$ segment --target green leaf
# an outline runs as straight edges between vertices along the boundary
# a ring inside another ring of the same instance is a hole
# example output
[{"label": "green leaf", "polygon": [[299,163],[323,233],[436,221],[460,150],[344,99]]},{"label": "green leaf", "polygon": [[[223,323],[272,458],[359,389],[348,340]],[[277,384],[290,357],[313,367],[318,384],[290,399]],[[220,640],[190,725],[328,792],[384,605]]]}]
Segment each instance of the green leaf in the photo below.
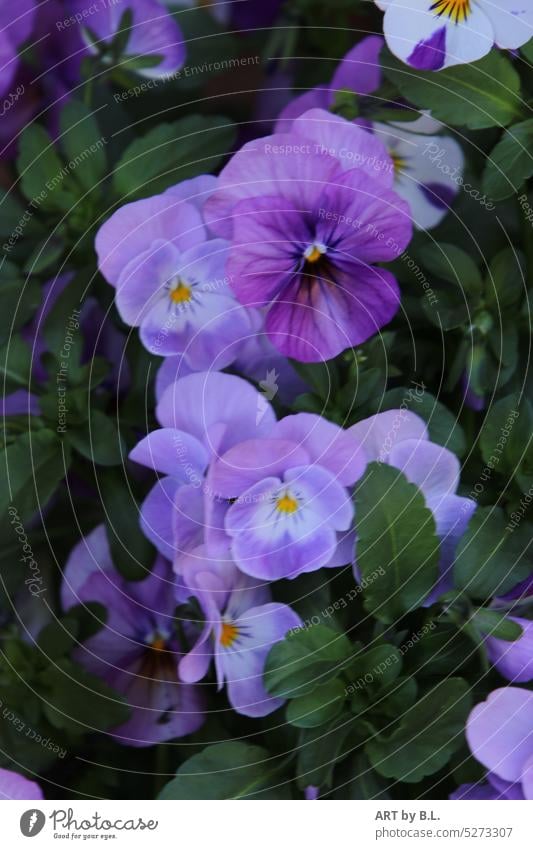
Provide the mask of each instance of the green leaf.
[{"label": "green leaf", "polygon": [[76,182],[86,191],[91,191],[105,175],[107,165],[105,148],[106,140],[101,133],[94,113],[84,104],[75,100],[70,100],[61,112],[60,121],[61,137],[60,142],[69,164],[69,171],[73,176]]},{"label": "green leaf", "polygon": [[36,124],[31,124],[23,132],[20,139],[17,165],[21,180],[21,188],[26,197],[31,201],[30,210],[33,215],[38,209],[60,212],[68,212],[76,202],[76,195],[66,189],[64,175],[64,165],[55,150],[51,138],[43,128]]},{"label": "green leaf", "polygon": [[297,778],[298,785],[302,790],[310,785],[326,788],[330,787],[333,779],[333,773],[335,768],[353,748],[348,739],[353,735],[367,732],[366,724],[359,719],[342,714],[326,726],[312,729],[305,729],[301,731],[298,745]]},{"label": "green leaf", "polygon": [[396,720],[406,709],[413,705],[417,697],[418,691],[418,687],[415,677],[400,676],[396,681],[390,691],[385,694],[380,694],[378,699],[375,704],[375,709],[382,715]]},{"label": "green leaf", "polygon": [[400,652],[393,644],[384,644],[375,646],[357,655],[346,672],[352,680],[347,689],[348,695],[361,686],[364,690],[368,687],[382,691],[390,686],[400,674],[402,668],[402,664]]},{"label": "green leaf", "polygon": [[107,534],[113,561],[120,573],[129,580],[142,580],[150,572],[155,556],[155,549],[142,532],[140,528],[140,505],[131,491],[127,482],[117,471],[109,469],[98,475],[100,483],[100,493],[106,516]]},{"label": "green leaf", "polygon": [[347,637],[323,625],[319,624],[301,628],[290,633],[284,639],[273,646],[267,658],[264,675],[264,681],[267,692],[275,696],[286,698],[300,697],[312,692],[316,688],[335,676],[343,667],[352,654],[353,648]]},{"label": "green leaf", "polygon": [[69,361],[69,370],[80,361],[83,338],[80,332],[80,314],[83,299],[87,292],[88,282],[92,273],[84,270],[74,275],[61,291],[61,278],[55,278],[49,297],[54,295],[54,288],[60,289],[60,293],[54,301],[54,306],[45,319],[43,329],[43,334],[49,349],[59,362],[64,361]]},{"label": "green leaf", "polygon": [[36,280],[29,279],[25,280],[16,266],[9,262],[3,261],[0,270],[0,344],[4,344],[10,337],[12,333],[20,328],[33,317],[39,306],[41,299],[40,287]]},{"label": "green leaf", "polygon": [[44,711],[50,723],[57,728],[62,728],[76,734],[105,730],[120,725],[128,719],[129,709],[122,698],[98,678],[90,674],[67,659],[61,659],[43,672],[39,688],[44,704]]},{"label": "green leaf", "polygon": [[41,630],[38,637],[37,643],[46,658],[50,660],[55,660],[65,655],[77,644],[78,631],[77,624],[75,619],[67,616],[50,623]]},{"label": "green leaf", "polygon": [[[133,19],[133,10],[127,7],[121,14],[115,33],[115,35],[109,47],[110,52],[114,55],[115,59],[119,59],[125,51],[132,34]],[[103,43],[99,39],[99,44]]]},{"label": "green leaf", "polygon": [[23,434],[0,452],[0,515],[4,514],[10,504],[14,506],[21,518],[29,518],[39,509],[43,509],[67,471],[70,458],[68,452],[63,453],[60,440],[54,432],[47,428],[33,432]]},{"label": "green leaf", "polygon": [[265,798],[265,791],[278,784],[280,764],[262,747],[236,741],[219,743],[208,747],[198,754],[188,759],[177,771],[176,776],[163,789],[159,797],[163,800],[203,800],[257,798]]},{"label": "green leaf", "polygon": [[520,47],[520,52],[529,62],[533,63],[533,38],[525,44]]},{"label": "green leaf", "polygon": [[463,741],[464,727],[471,703],[468,683],[460,678],[451,678],[441,682],[423,696],[403,714],[396,728],[390,735],[380,734],[366,744],[365,750],[375,770],[386,778],[393,778],[409,783],[415,783],[436,772],[444,766]]},{"label": "green leaf", "polygon": [[482,457],[490,471],[511,477],[516,476],[520,485],[524,484],[524,492],[529,484],[528,480],[521,481],[521,474],[526,473],[529,467],[528,455],[531,451],[533,427],[533,408],[530,402],[517,394],[513,393],[492,404],[483,423],[479,441]]},{"label": "green leaf", "polygon": [[322,725],[336,717],[341,711],[346,696],[344,683],[337,678],[316,688],[306,695],[291,700],[287,708],[286,716],[287,722],[297,727],[304,728],[312,728]]},{"label": "green leaf", "polygon": [[332,361],[319,363],[301,363],[291,359],[291,364],[295,370],[300,376],[313,390],[322,401],[330,399],[335,393],[338,387],[338,375],[335,365]]},{"label": "green leaf", "polygon": [[503,640],[513,642],[521,637],[523,630],[519,623],[507,618],[506,614],[493,610],[483,608],[476,611],[471,620],[480,632],[486,635]]},{"label": "green leaf", "polygon": [[487,305],[492,307],[496,315],[509,310],[514,321],[514,314],[513,309],[524,296],[526,292],[526,265],[524,256],[521,251],[515,248],[508,247],[498,252],[493,258],[490,263],[486,286],[487,290]]},{"label": "green leaf", "polygon": [[222,117],[194,115],[183,118],[173,123],[161,124],[129,145],[116,167],[113,179],[114,188],[118,195],[129,200],[150,196],[161,192],[178,182],[214,170],[233,145],[234,137],[234,127],[228,119]]},{"label": "green leaf", "polygon": [[72,446],[84,457],[99,465],[110,466],[119,465],[124,462],[126,454],[126,448],[116,422],[98,409],[92,409],[88,420],[76,428],[70,428],[67,433],[67,437]]},{"label": "green leaf", "polygon": [[514,125],[505,131],[502,137],[488,156],[483,176],[483,190],[494,200],[502,200],[518,192],[524,183],[533,173],[533,157],[531,152],[533,145],[533,119],[528,120]]},{"label": "green leaf", "polygon": [[[37,275],[51,269],[54,264],[56,268],[60,263],[60,259],[65,249],[65,244],[63,240],[57,236],[57,232],[52,234],[47,232],[35,242],[26,242],[25,245],[30,251],[26,256],[23,266],[24,272],[29,275]],[[54,273],[55,269],[50,272]]]},{"label": "green leaf", "polygon": [[[420,606],[435,583],[438,575],[439,545],[432,513],[425,505],[424,497],[418,488],[407,480],[404,474],[392,466],[372,462],[356,488],[355,497],[358,536],[356,548],[356,559],[363,581],[369,579],[363,594],[365,609],[382,622],[389,624],[405,614]],[[385,572],[376,580],[370,581],[369,576],[379,568]]]},{"label": "green leaf", "polygon": [[419,254],[425,266],[438,277],[459,287],[470,295],[476,295],[481,293],[483,285],[481,273],[473,259],[463,249],[451,244],[440,242],[436,243],[426,244],[420,249]]},{"label": "green leaf", "polygon": [[430,109],[433,117],[448,125],[480,129],[495,126],[506,126],[521,115],[520,80],[519,75],[508,58],[498,51],[493,51],[478,62],[447,68],[436,73],[415,71],[393,56],[387,50],[382,56],[382,63],[386,76],[394,83],[405,98],[420,108]]},{"label": "green leaf", "polygon": [[420,679],[426,678],[439,678],[456,673],[461,666],[468,660],[471,649],[470,643],[462,631],[453,624],[443,621],[422,636],[404,655],[404,661],[405,667]]},{"label": "green leaf", "polygon": [[484,601],[496,595],[502,595],[528,576],[532,570],[530,557],[527,553],[528,545],[524,545],[522,535],[505,529],[507,521],[500,507],[478,507],[457,547],[453,573],[456,588],[463,591],[476,600]]},{"label": "green leaf", "polygon": [[131,54],[121,59],[117,70],[122,74],[123,71],[138,72],[156,67],[161,64],[164,57],[162,54]]},{"label": "green leaf", "polygon": [[0,350],[0,377],[2,389],[2,393],[8,394],[18,389],[23,388],[30,392],[32,359],[31,358],[32,354],[30,349],[25,341],[20,336],[12,335],[6,342]]},{"label": "green leaf", "polygon": [[361,800],[373,800],[377,799],[384,800],[391,798],[388,789],[388,783],[373,771],[367,758],[363,752],[359,752],[345,761],[345,769],[348,783],[341,784],[339,790],[327,798],[344,800],[348,799]]}]

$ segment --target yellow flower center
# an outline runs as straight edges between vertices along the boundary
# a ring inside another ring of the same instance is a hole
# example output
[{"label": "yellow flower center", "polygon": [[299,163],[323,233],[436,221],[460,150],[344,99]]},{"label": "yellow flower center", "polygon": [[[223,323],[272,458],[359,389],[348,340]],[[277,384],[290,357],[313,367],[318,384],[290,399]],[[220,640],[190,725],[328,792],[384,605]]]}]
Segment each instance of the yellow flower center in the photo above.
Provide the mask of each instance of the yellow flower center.
[{"label": "yellow flower center", "polygon": [[319,261],[325,252],[325,248],[315,244],[312,244],[305,252],[304,257],[307,263],[311,263],[313,264]]},{"label": "yellow flower center", "polygon": [[220,635],[220,644],[225,648],[230,648],[237,638],[239,634],[239,630],[237,626],[230,622],[223,622]]},{"label": "yellow flower center", "polygon": [[391,150],[390,155],[393,163],[394,173],[397,174],[400,172],[405,170],[406,166],[406,162],[404,158],[397,153]]},{"label": "yellow flower center", "polygon": [[462,23],[467,20],[471,13],[471,0],[435,0],[429,9],[437,16],[446,16],[452,21],[456,23]]},{"label": "yellow flower center", "polygon": [[174,288],[170,290],[170,298],[172,302],[178,304],[185,303],[190,301],[192,296],[191,293],[191,288],[180,281],[179,281],[178,285]]},{"label": "yellow flower center", "polygon": [[154,638],[150,645],[150,648],[157,651],[162,651],[166,648],[165,638],[158,636]]},{"label": "yellow flower center", "polygon": [[291,496],[286,492],[282,497],[278,499],[276,504],[276,508],[279,512],[287,514],[291,514],[295,512],[298,508],[298,502]]}]

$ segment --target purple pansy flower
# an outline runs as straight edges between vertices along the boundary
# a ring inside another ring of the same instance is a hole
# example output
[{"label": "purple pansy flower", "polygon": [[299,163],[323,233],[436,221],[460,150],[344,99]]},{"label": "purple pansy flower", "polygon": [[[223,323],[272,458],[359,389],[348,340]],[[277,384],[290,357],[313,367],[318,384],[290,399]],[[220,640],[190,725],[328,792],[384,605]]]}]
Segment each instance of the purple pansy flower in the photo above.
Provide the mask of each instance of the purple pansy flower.
[{"label": "purple pansy flower", "polygon": [[524,800],[522,789],[519,783],[504,781],[495,774],[489,773],[486,776],[486,781],[461,785],[458,789],[451,794],[449,798],[452,800],[475,801],[484,801],[507,800],[511,801]]},{"label": "purple pansy flower", "polygon": [[36,10],[34,0],[21,0],[15,4],[10,0],[0,0],[0,19],[1,23],[0,30],[0,97],[9,92],[16,75],[19,63],[18,54],[18,48],[30,37],[34,23]]},{"label": "purple pansy flower", "polygon": [[233,235],[227,268],[232,288],[240,302],[248,306],[269,306],[265,327],[272,344],[285,355],[308,363],[332,358],[350,346],[362,343],[392,319],[399,306],[399,291],[394,276],[374,263],[393,260],[406,248],[412,234],[408,206],[388,188],[393,178],[392,163],[381,142],[355,125],[320,110],[312,110],[295,121],[291,133],[273,135],[245,145],[220,174],[217,190],[206,204],[206,215],[213,230]]},{"label": "purple pansy flower", "polygon": [[415,68],[422,70],[437,70],[459,64],[474,62],[488,53],[494,45],[504,49],[515,49],[526,43],[533,35],[533,6],[523,0],[374,0],[385,13],[383,24],[385,38],[390,49],[398,58]]},{"label": "purple pansy flower", "polygon": [[39,800],[43,799],[43,794],[41,789],[37,783],[28,779],[16,772],[6,769],[0,768],[0,800]]},{"label": "purple pansy flower", "polygon": [[216,498],[205,476],[210,461],[241,441],[261,437],[269,433],[275,422],[275,415],[268,401],[248,382],[236,376],[216,372],[191,374],[166,387],[157,406],[157,416],[162,428],[147,435],[131,452],[131,459],[164,475],[155,485],[143,503],[141,514],[141,524],[144,532],[161,553],[173,561],[175,569],[180,573],[179,558],[207,541],[226,550],[229,544],[223,529],[223,516],[229,504]]},{"label": "purple pansy flower", "polygon": [[[308,386],[296,372],[288,360],[279,353],[269,341],[267,335],[263,332],[257,331],[244,340],[238,348],[238,354],[232,366],[243,376],[258,384],[262,395],[267,402],[276,398],[289,405],[301,393],[308,391]],[[159,401],[167,387],[193,371],[183,356],[166,357],[157,372],[155,385],[156,399]],[[215,361],[216,366],[219,361],[218,356]]]},{"label": "purple pansy flower", "polygon": [[66,564],[61,591],[62,606],[66,610],[79,603],[98,602],[106,607],[107,619],[103,629],[76,650],[78,661],[92,673],[100,677],[125,698],[132,711],[130,719],[111,733],[121,744],[140,747],[162,742],[197,731],[203,722],[203,700],[199,689],[177,680],[177,667],[181,649],[174,632],[174,576],[169,565],[160,557],[149,576],[140,582],[128,582],[115,571],[111,559],[105,528],[101,524],[75,546]]},{"label": "purple pansy flower", "polygon": [[515,641],[506,641],[489,635],[486,640],[487,653],[492,664],[497,668],[501,675],[513,683],[523,683],[533,680],[533,621],[515,616],[508,616],[509,620],[519,625],[523,632]]},{"label": "purple pansy flower", "polygon": [[[183,355],[190,366],[196,370],[214,367],[220,369],[230,364],[236,356],[240,342],[254,332],[258,322],[257,315],[239,305],[229,287],[229,280],[226,275],[227,243],[220,239],[205,240],[206,233],[201,216],[202,202],[197,198],[212,190],[199,183],[164,195],[127,205],[114,214],[101,228],[95,241],[101,271],[116,289],[116,305],[123,320],[131,326],[139,326],[141,341],[150,352],[162,356]],[[183,196],[191,193],[197,200],[195,204],[184,201]]]},{"label": "purple pansy flower", "polygon": [[125,269],[130,262],[150,250],[154,244],[161,241],[171,243],[181,252],[203,244],[206,240],[206,232],[201,213],[195,204],[186,202],[182,198],[167,193],[132,202],[121,207],[100,227],[95,240],[95,247],[98,259],[99,269],[108,282],[116,288]]},{"label": "purple pansy flower", "polygon": [[160,61],[150,67],[139,68],[135,71],[141,75],[152,78],[169,77],[181,68],[185,59],[185,47],[183,34],[175,20],[158,0],[129,0],[125,3],[111,0],[93,5],[88,14],[86,0],[75,0],[72,4],[72,14],[82,14],[80,27],[82,36],[90,52],[95,51],[87,30],[91,31],[99,38],[98,47],[103,43],[111,42],[117,34],[125,11],[129,10],[133,17],[131,30],[123,55],[127,57],[144,56],[159,57]]},{"label": "purple pansy flower", "polygon": [[408,480],[421,490],[427,507],[432,511],[436,525],[436,531],[440,541],[440,580],[425,603],[430,604],[441,594],[451,588],[451,571],[456,546],[476,508],[476,501],[456,494],[460,477],[460,465],[456,456],[446,448],[429,441],[427,429],[424,421],[414,413],[400,409],[379,413],[352,426],[349,430],[362,445],[368,461],[384,462],[400,470]]},{"label": "purple pansy flower", "polygon": [[[466,726],[466,735],[468,743],[474,757],[489,770],[488,780],[497,794],[489,798],[533,799],[533,692],[517,687],[508,687],[495,690],[488,697],[486,701],[479,704],[471,711]],[[457,794],[463,790],[468,794],[468,785],[455,793],[455,798],[464,798]]]},{"label": "purple pansy flower", "polygon": [[301,625],[301,619],[288,605],[271,602],[270,590],[265,586],[258,586],[246,576],[234,571],[229,581],[227,567],[220,572],[212,561],[198,562],[184,573],[191,592],[199,601],[205,617],[205,624],[192,650],[180,661],[179,672],[182,679],[192,683],[204,679],[213,658],[219,690],[226,683],[229,702],[238,713],[254,717],[266,716],[283,704],[284,699],[270,696],[265,690],[262,679],[266,658],[272,646],[284,638],[287,632]]},{"label": "purple pansy flower", "polygon": [[[388,124],[372,122],[359,117],[354,122],[374,133],[384,144],[394,164],[394,189],[409,204],[415,226],[420,229],[429,229],[438,225],[448,210],[460,187],[464,160],[460,145],[448,136],[436,136],[444,125],[424,113],[421,117],[409,123],[392,121]],[[368,36],[349,51],[340,63],[328,87],[318,87],[294,99],[281,113],[276,126],[278,133],[291,131],[293,121],[311,107],[332,108],[338,91],[347,90],[363,96],[368,95],[380,87],[382,75],[379,56],[383,43],[382,37]]]},{"label": "purple pansy flower", "polygon": [[202,215],[204,206],[217,187],[217,176],[206,174],[182,181],[175,185],[168,188],[163,194],[163,196],[171,196],[178,200],[185,201],[193,205]]},{"label": "purple pansy flower", "polygon": [[455,140],[448,136],[429,135],[425,129],[438,122],[426,115],[422,115],[418,120],[402,125],[398,123],[390,124],[372,123],[373,130],[384,143],[394,162],[394,188],[401,197],[408,202],[415,226],[419,229],[430,229],[438,225],[448,211],[461,186],[464,158],[460,145]]},{"label": "purple pansy flower", "polygon": [[339,64],[328,85],[321,85],[295,97],[284,108],[280,113],[275,128],[275,132],[287,132],[290,128],[292,121],[310,109],[317,108],[328,110],[334,105],[337,93],[344,90],[348,90],[360,95],[367,95],[375,91],[381,83],[381,69],[379,56],[384,43],[383,38],[379,36],[368,36],[351,48]]},{"label": "purple pansy flower", "polygon": [[350,433],[316,415],[304,413],[286,417],[274,426],[266,439],[253,439],[236,445],[214,463],[208,481],[215,495],[233,502],[225,514],[225,531],[231,539],[231,553],[239,568],[248,575],[268,580],[295,577],[303,572],[313,571],[324,566],[337,566],[343,563],[344,549],[339,543],[351,528],[353,507],[348,489],[363,473],[366,462],[357,439]]}]

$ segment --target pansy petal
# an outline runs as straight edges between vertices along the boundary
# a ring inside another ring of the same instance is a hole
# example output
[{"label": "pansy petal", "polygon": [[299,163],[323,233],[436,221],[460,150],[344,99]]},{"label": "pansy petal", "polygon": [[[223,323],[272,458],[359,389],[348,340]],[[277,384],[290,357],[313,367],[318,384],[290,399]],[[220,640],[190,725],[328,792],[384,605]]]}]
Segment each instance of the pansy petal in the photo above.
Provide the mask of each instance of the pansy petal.
[{"label": "pansy petal", "polygon": [[[190,433],[202,442],[209,452],[223,453],[236,443],[251,438],[260,438],[269,432],[275,421],[275,415],[270,405],[253,386],[242,378],[227,374],[203,372],[186,376],[167,388],[157,406],[156,414],[163,427],[175,427]],[[223,432],[214,445],[208,434],[215,425],[223,426]],[[261,415],[257,416],[260,405]]]},{"label": "pansy petal", "polygon": [[402,3],[393,2],[388,5],[383,22],[385,38],[390,49],[401,60],[421,70],[436,70],[458,64],[474,62],[489,52],[494,43],[493,30],[489,20],[484,11],[477,4],[472,3],[466,20],[456,22],[445,14],[439,15],[428,8],[428,0],[402,0]]},{"label": "pansy petal", "polygon": [[399,293],[396,281],[391,273],[382,268],[354,264],[348,269],[335,272],[335,285],[327,284],[325,278],[317,277],[311,285],[301,285],[298,279],[280,295],[267,314],[266,327],[270,340],[284,355],[303,362],[319,362],[331,359],[347,348],[361,344],[377,332],[394,317],[399,305]]},{"label": "pansy petal", "polygon": [[205,203],[217,187],[217,177],[209,174],[204,174],[181,182],[165,190],[164,195],[169,195],[192,204],[201,212]]},{"label": "pansy petal", "polygon": [[352,263],[358,261],[364,263],[393,261],[405,250],[412,236],[411,214],[408,206],[396,193],[382,186],[379,182],[368,177],[363,168],[352,168],[324,191],[320,201],[322,206],[319,215],[318,237],[326,244],[335,244],[333,255],[335,263],[347,268]]},{"label": "pansy petal", "polygon": [[210,480],[214,493],[227,499],[236,498],[258,481],[268,477],[279,476],[289,467],[309,464],[309,457],[305,448],[292,441],[279,439],[270,439],[266,440],[250,440],[239,444],[227,452],[215,463]]},{"label": "pansy petal", "polygon": [[403,409],[385,411],[371,416],[350,427],[349,431],[363,447],[369,461],[387,462],[392,448],[405,439],[428,440],[428,434],[427,427],[423,419],[411,411]]},{"label": "pansy petal", "polygon": [[264,662],[273,644],[283,639],[288,631],[299,626],[301,621],[297,614],[287,605],[272,603],[249,609],[236,623],[239,634],[234,644],[226,649],[218,647],[218,654],[227,684],[228,699],[237,712],[248,716],[257,717],[265,716],[278,708],[285,700],[273,697],[266,693],[263,683]]},{"label": "pansy petal", "polygon": [[324,522],[331,526],[337,531],[345,531],[349,529],[354,515],[354,509],[352,501],[346,489],[341,485],[333,474],[317,464],[316,466],[293,468],[285,472],[284,479],[291,491],[297,494],[316,514],[318,522]]},{"label": "pansy petal", "polygon": [[153,243],[150,248],[130,261],[125,267],[118,280],[115,302],[120,315],[123,321],[131,326],[139,326],[143,320],[155,306],[165,298],[165,306],[170,309],[171,304],[164,294],[164,286],[173,274],[179,259],[179,251],[170,243],[160,240]]},{"label": "pansy petal", "polygon": [[301,262],[305,249],[313,242],[313,232],[306,224],[299,209],[283,196],[244,199],[235,207],[234,214],[235,231],[228,263],[228,273],[232,280],[232,288],[241,303],[250,306],[262,306],[268,304],[292,279]]},{"label": "pansy petal", "polygon": [[455,492],[459,483],[460,471],[460,465],[456,456],[446,448],[429,441],[413,439],[406,439],[395,444],[391,449],[387,462],[399,469],[404,473],[409,481],[417,485],[422,491],[427,499],[436,499]]},{"label": "pansy petal", "polygon": [[489,635],[486,641],[487,651],[492,664],[496,667],[502,676],[513,683],[521,683],[533,680],[533,622],[519,617],[509,616],[510,620],[518,624],[522,629],[522,635],[513,641],[506,641]]},{"label": "pansy petal", "polygon": [[522,0],[490,0],[483,5],[483,10],[493,27],[495,44],[500,48],[511,50],[521,46],[533,38],[533,7]]},{"label": "pansy petal", "polygon": [[466,726],[466,737],[474,757],[498,776],[508,781],[520,781],[525,764],[533,754],[533,693],[517,687],[508,687],[495,690],[488,697],[486,701],[479,704],[470,713]]},{"label": "pansy petal", "polygon": [[392,187],[394,172],[392,161],[383,143],[375,136],[359,126],[333,113],[320,109],[311,109],[296,119],[292,127],[292,131],[313,142],[314,149],[336,158],[343,170],[361,168],[367,176],[376,179],[385,187]]},{"label": "pansy petal", "polygon": [[165,477],[158,481],[147,495],[141,507],[141,527],[143,532],[163,556],[172,561],[176,552],[176,548],[173,540],[174,500],[181,483],[170,477]]},{"label": "pansy petal", "polygon": [[533,800],[533,755],[526,762],[523,769],[521,778],[522,780],[522,787],[524,799],[529,800]]},{"label": "pansy petal", "polygon": [[205,206],[204,215],[212,231],[225,238],[230,238],[238,216],[234,211],[237,204],[244,199],[269,195],[281,195],[301,209],[312,206],[323,189],[340,171],[339,163],[334,157],[321,153],[315,153],[312,140],[292,133],[279,133],[247,143],[235,154],[221,172],[216,190]]},{"label": "pansy petal", "polygon": [[202,490],[203,483],[199,487],[196,482],[189,485],[179,487],[174,497],[172,523],[172,539],[174,551],[173,564],[175,571],[179,574],[183,570],[180,566],[182,556],[189,553],[202,543],[205,529],[204,524],[205,517],[204,502],[204,496]]},{"label": "pansy petal", "polygon": [[366,458],[354,434],[325,419],[321,416],[309,413],[301,413],[286,416],[276,424],[271,434],[272,438],[289,440],[296,443],[305,449],[312,461],[317,463],[336,475],[338,482],[346,486],[354,484],[363,474],[366,464]]},{"label": "pansy petal", "polygon": [[162,428],[151,432],[139,442],[131,452],[129,456],[131,460],[166,475],[171,475],[178,481],[189,483],[192,475],[202,477],[208,460],[206,452],[202,444],[194,437],[189,434],[174,428]]},{"label": "pansy petal", "polygon": [[[322,521],[320,515],[304,505],[292,516],[287,517],[276,510],[270,498],[263,493],[255,493],[253,487],[245,496],[250,494],[251,502],[235,502],[226,514],[226,528],[233,537],[231,550],[239,568],[248,575],[269,580],[295,577],[302,572],[315,570],[328,563],[336,548],[336,534],[333,528]],[[266,495],[270,497],[271,489]]]},{"label": "pansy petal", "polygon": [[193,373],[193,370],[182,355],[175,355],[177,356],[166,357],[163,361],[156,374],[155,385],[156,400],[158,404],[166,388],[171,385],[181,378]]},{"label": "pansy petal", "polygon": [[66,562],[61,585],[61,603],[64,611],[80,603],[80,596],[84,586],[91,575],[100,572],[110,573],[114,571],[105,525],[101,524],[83,537],[72,550]]},{"label": "pansy petal", "polygon": [[193,647],[179,662],[178,669],[178,673],[181,680],[187,683],[195,683],[203,679],[207,673],[211,661],[213,657],[213,649],[210,637],[213,627],[212,623],[207,622],[204,626],[200,635],[197,641]]},{"label": "pansy petal", "polygon": [[99,269],[110,284],[116,285],[121,274],[131,260],[148,250],[156,240],[170,241],[180,252],[201,243],[205,240],[205,229],[199,212],[192,204],[188,204],[171,195],[161,195],[133,202],[120,207],[100,228],[96,235],[95,244],[98,260]]},{"label": "pansy petal", "polygon": [[369,94],[375,91],[381,84],[382,73],[380,59],[380,55],[384,42],[382,37],[370,35],[364,38],[357,44],[344,56],[331,81],[331,88],[335,91],[349,90],[361,95]]},{"label": "pansy petal", "polygon": [[241,306],[232,294],[225,295],[214,293],[200,293],[199,298],[203,302],[198,306],[197,315],[191,317],[188,333],[183,336],[183,350],[188,363],[196,370],[220,370],[230,365],[237,357],[243,344],[254,332],[254,322],[249,310]]},{"label": "pansy petal", "polygon": [[38,784],[15,772],[0,767],[0,800],[39,800],[43,799],[43,794],[41,789]]},{"label": "pansy petal", "polygon": [[117,675],[114,684],[132,710],[131,718],[120,726],[113,729],[112,734],[117,741],[125,745],[140,747],[151,745],[187,735],[197,730],[204,722],[204,701],[199,688],[181,682],[177,680],[175,655],[169,653],[148,663],[145,658],[140,658],[136,666],[129,670],[124,670]]},{"label": "pansy petal", "polygon": [[308,91],[298,95],[290,100],[280,113],[274,128],[275,133],[280,133],[289,132],[295,119],[310,109],[318,108],[326,110],[329,108],[332,99],[330,92],[326,86],[317,86]]},{"label": "pansy petal", "polygon": [[476,784],[464,784],[459,786],[456,791],[452,792],[449,797],[450,800],[483,801],[488,800],[496,800],[501,798],[500,793],[491,785],[487,782],[483,782]]}]

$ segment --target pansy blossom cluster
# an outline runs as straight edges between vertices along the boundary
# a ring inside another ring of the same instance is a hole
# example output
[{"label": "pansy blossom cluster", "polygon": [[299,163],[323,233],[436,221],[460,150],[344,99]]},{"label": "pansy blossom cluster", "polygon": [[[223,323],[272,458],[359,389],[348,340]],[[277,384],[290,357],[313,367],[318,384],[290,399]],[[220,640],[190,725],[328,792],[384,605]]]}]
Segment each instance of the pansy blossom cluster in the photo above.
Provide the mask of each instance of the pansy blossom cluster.
[{"label": "pansy blossom cluster", "polygon": [[67,788],[80,797],[241,798],[367,798],[533,799],[533,526],[529,520],[533,488],[529,305],[533,263],[528,237],[529,143],[533,136],[527,62],[533,60],[533,13],[527,0],[388,0],[335,6],[335,27],[327,4],[287,0],[196,3],[189,0],[127,0],[97,3],[23,0],[16,6],[0,0],[2,129],[2,209],[1,315],[4,513],[0,600],[0,798],[40,800]]}]

